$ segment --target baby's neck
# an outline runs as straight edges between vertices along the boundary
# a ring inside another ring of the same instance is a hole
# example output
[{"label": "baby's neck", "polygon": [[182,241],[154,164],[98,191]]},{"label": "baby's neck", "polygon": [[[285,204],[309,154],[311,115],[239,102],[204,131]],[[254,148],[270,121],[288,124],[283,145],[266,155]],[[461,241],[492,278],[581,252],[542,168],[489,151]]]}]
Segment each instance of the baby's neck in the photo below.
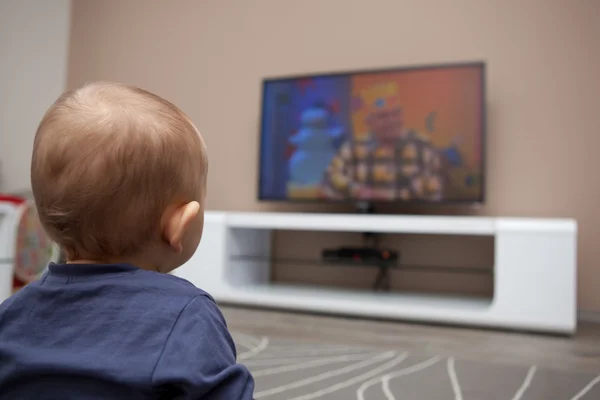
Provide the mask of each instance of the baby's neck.
[{"label": "baby's neck", "polygon": [[100,260],[84,259],[68,260],[66,264],[125,264],[132,265],[145,270],[153,271],[158,272],[162,272],[158,266],[152,264],[139,259],[137,260],[133,258],[114,258],[116,259]]}]

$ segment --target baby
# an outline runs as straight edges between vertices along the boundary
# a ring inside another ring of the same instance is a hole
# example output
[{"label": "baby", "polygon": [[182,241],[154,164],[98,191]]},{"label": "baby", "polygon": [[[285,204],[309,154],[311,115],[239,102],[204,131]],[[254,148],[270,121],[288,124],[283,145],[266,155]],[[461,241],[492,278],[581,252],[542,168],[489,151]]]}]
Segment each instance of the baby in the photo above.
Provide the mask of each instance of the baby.
[{"label": "baby", "polygon": [[176,106],[154,94],[131,86],[108,83],[93,83],[62,95],[50,108],[39,125],[34,144],[31,171],[32,188],[42,224],[50,237],[59,244],[67,258],[66,264],[51,264],[43,279],[29,285],[0,305],[0,399],[228,399],[252,399],[254,383],[248,369],[236,363],[236,351],[222,315],[211,296],[184,280],[167,274],[187,261],[195,252],[202,235],[208,161],[204,142],[194,125]]}]

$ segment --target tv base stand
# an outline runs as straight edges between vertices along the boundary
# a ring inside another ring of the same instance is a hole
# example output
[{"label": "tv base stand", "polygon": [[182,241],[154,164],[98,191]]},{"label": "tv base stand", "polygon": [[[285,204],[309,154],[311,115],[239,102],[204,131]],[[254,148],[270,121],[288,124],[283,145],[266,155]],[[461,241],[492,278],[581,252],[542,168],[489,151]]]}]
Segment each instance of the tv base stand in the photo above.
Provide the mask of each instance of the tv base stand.
[{"label": "tv base stand", "polygon": [[[368,317],[558,333],[571,334],[576,330],[576,269],[577,228],[574,220],[444,216],[418,216],[334,214],[206,212],[203,238],[198,250],[189,262],[174,272],[212,294],[217,301],[225,303]],[[494,294],[492,299],[456,298],[403,293],[341,290],[304,286],[287,285],[271,282],[271,234],[273,230],[371,232],[406,234],[473,235],[493,236],[495,245],[494,260]],[[257,255],[253,259],[243,258],[249,254]]]}]

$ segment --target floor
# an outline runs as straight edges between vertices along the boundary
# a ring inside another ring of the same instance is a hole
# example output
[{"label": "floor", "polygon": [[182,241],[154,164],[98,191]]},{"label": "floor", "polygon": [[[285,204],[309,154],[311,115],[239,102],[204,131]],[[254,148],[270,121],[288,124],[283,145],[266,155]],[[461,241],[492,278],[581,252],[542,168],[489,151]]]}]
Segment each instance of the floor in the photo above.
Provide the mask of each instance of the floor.
[{"label": "floor", "polygon": [[231,331],[308,342],[356,345],[385,349],[394,348],[441,356],[459,356],[463,359],[477,361],[492,361],[523,365],[534,365],[547,368],[572,370],[594,373],[600,373],[600,324],[581,323],[575,336],[570,337],[464,328],[345,318],[244,308],[221,307]]}]

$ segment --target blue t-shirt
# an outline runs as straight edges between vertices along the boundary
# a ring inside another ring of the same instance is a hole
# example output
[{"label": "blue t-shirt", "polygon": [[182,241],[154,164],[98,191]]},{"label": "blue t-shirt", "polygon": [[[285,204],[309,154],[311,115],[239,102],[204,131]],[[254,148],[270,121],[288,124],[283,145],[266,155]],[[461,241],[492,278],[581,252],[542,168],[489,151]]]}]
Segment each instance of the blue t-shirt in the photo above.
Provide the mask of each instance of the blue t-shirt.
[{"label": "blue t-shirt", "polygon": [[128,265],[53,265],[41,280],[27,286],[0,305],[0,399],[209,399],[222,400],[253,399],[254,380],[245,367],[236,363],[235,347],[221,312],[210,296],[187,281],[173,276],[144,270]]}]

